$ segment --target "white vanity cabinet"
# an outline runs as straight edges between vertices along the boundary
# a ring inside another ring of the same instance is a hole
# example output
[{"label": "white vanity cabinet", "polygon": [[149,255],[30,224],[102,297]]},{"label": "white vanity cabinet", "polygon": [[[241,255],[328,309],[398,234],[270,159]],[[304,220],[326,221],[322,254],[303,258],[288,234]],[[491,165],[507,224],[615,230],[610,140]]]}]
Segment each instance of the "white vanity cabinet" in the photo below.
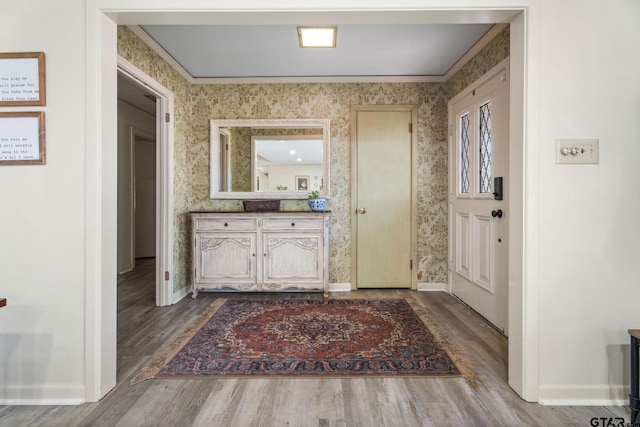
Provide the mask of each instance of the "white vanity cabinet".
[{"label": "white vanity cabinet", "polygon": [[280,211],[276,212],[191,212],[193,247],[193,295],[195,299],[199,291],[227,290],[244,291],[324,291],[325,297],[328,293],[328,228],[329,212],[295,212]]}]

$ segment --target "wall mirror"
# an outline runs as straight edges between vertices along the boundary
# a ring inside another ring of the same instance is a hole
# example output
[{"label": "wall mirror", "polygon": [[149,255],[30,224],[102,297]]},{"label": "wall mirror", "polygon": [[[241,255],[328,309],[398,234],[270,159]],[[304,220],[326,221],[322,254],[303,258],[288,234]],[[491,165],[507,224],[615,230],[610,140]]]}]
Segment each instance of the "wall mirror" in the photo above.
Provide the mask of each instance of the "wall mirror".
[{"label": "wall mirror", "polygon": [[228,119],[215,120],[211,121],[211,137],[210,141],[211,163],[210,173],[211,191],[211,199],[306,199],[310,191],[316,190],[326,197],[330,197],[329,182],[330,125],[328,119],[283,119],[279,120],[261,119],[232,120]]}]

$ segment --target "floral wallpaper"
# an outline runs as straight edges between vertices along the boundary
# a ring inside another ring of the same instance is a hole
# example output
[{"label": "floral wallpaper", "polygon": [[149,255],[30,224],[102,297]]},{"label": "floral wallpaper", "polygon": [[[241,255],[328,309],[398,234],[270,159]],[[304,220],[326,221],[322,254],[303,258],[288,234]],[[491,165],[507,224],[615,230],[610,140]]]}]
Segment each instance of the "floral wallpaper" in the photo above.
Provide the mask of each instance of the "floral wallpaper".
[{"label": "floral wallpaper", "polygon": [[235,128],[231,130],[230,142],[232,157],[231,167],[232,173],[232,187],[231,191],[242,192],[248,192],[252,191],[251,186],[251,153],[252,149],[251,144],[251,128]]},{"label": "floral wallpaper", "polygon": [[447,82],[451,89],[452,97],[458,94],[509,55],[510,43],[510,30],[508,26],[500,33],[454,75]]},{"label": "floral wallpaper", "polygon": [[[448,83],[347,83],[305,84],[242,84],[190,85],[126,27],[118,27],[118,53],[169,89],[175,92],[175,265],[175,292],[187,286],[191,261],[188,212],[194,210],[241,210],[240,201],[209,199],[209,122],[212,118],[235,119],[328,118],[331,122],[331,196],[329,207],[332,211],[330,233],[329,281],[333,283],[350,283],[351,255],[351,228],[350,215],[351,193],[351,106],[373,104],[409,104],[418,106],[417,130],[418,152],[418,259],[430,254],[434,257],[424,282],[446,283],[448,279],[448,166],[447,103],[462,85],[470,83],[508,55],[508,31],[502,33],[459,72]],[[306,201],[282,200],[282,209],[306,208]]]}]

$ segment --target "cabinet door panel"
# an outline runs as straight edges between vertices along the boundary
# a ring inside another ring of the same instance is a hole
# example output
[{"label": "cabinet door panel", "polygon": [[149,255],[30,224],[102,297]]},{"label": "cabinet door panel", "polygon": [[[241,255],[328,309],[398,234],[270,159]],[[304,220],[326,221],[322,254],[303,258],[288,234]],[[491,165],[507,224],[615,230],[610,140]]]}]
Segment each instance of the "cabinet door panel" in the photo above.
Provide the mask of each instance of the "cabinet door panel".
[{"label": "cabinet door panel", "polygon": [[256,281],[256,233],[233,234],[217,233],[200,233],[197,237],[195,253],[200,255],[198,275],[198,280],[206,282],[212,281],[221,282]]},{"label": "cabinet door panel", "polygon": [[274,281],[289,282],[315,282],[322,281],[323,252],[322,247],[323,239],[322,235],[298,235],[286,233],[265,233],[263,242],[265,263],[264,282]]}]

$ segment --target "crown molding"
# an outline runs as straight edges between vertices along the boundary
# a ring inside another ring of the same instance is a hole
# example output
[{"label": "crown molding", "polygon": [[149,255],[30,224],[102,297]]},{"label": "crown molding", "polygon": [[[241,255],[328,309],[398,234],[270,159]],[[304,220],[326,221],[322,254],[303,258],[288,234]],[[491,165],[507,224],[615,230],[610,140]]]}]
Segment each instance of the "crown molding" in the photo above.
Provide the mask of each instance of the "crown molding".
[{"label": "crown molding", "polygon": [[444,81],[447,81],[465,65],[485,47],[499,34],[510,24],[506,23],[498,23],[493,26],[484,36],[461,57],[444,75]]},{"label": "crown molding", "polygon": [[254,77],[232,78],[192,78],[192,81],[197,84],[255,84],[316,83],[414,83],[437,82],[444,82],[444,76],[355,76],[297,76],[275,77]]}]

